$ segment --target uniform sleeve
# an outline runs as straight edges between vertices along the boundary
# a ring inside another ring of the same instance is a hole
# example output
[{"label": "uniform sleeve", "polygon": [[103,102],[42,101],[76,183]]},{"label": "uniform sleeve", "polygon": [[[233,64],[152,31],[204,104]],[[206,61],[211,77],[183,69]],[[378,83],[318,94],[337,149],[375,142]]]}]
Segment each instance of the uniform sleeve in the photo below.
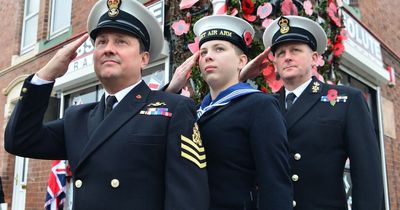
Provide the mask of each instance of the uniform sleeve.
[{"label": "uniform sleeve", "polygon": [[25,81],[22,88],[20,98],[10,118],[5,131],[5,148],[9,153],[25,157],[45,159],[66,159],[66,153],[63,141],[63,120],[58,120],[48,123],[45,125],[42,123],[49,101],[50,94],[52,90],[53,84],[38,85],[34,85],[29,82],[33,76],[29,76]]},{"label": "uniform sleeve", "polygon": [[206,168],[206,158],[204,148],[202,145],[200,136],[195,126],[195,110],[193,101],[185,97],[177,106],[172,114],[172,118],[170,122],[168,133],[168,139],[166,155],[165,178],[166,179],[165,194],[166,198],[165,203],[165,210],[175,210],[179,209],[186,210],[207,210],[209,206],[209,199],[208,182]]},{"label": "uniform sleeve", "polygon": [[268,98],[262,98],[268,100],[261,100],[252,103],[259,105],[252,111],[252,119],[250,137],[251,146],[255,162],[256,168],[259,191],[259,210],[285,210],[292,209],[293,198],[292,185],[290,177],[289,152],[287,134],[284,119],[279,110],[278,101],[274,98],[270,97]]},{"label": "uniform sleeve", "polygon": [[378,142],[368,107],[365,100],[360,91],[357,91],[356,94],[350,95],[348,100],[349,106],[346,115],[345,137],[350,161],[350,170],[352,182],[352,210],[374,210],[381,209],[383,204],[383,183],[379,149]]}]

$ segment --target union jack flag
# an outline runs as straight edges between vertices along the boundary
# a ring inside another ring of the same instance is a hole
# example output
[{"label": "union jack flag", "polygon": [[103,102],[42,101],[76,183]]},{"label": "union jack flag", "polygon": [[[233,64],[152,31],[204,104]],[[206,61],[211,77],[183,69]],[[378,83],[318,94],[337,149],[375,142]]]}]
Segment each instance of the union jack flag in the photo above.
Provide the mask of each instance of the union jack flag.
[{"label": "union jack flag", "polygon": [[52,162],[52,166],[48,182],[45,205],[44,206],[46,210],[62,210],[63,208],[66,196],[66,188],[67,176],[69,176],[69,169],[67,165],[68,165],[66,160],[55,160]]}]

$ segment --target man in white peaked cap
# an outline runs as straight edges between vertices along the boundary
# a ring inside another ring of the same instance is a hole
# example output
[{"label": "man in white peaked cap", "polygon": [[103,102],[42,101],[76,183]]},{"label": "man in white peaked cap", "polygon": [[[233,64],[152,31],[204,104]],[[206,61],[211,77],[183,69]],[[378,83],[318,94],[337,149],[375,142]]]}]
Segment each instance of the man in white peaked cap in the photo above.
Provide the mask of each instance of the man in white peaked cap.
[{"label": "man in white peaked cap", "polygon": [[[304,17],[294,16],[284,16],[273,21],[266,29],[263,36],[264,46],[274,54],[274,64],[278,74],[282,78],[284,86],[279,92],[278,98],[287,123],[288,135],[291,156],[292,178],[294,189],[294,210],[347,210],[348,206],[343,180],[344,167],[347,159],[349,159],[352,184],[351,193],[352,199],[352,210],[383,210],[383,184],[379,149],[377,135],[375,131],[370,112],[364,96],[360,90],[350,87],[331,85],[323,83],[312,76],[312,69],[316,64],[318,55],[325,51],[327,43],[327,37],[321,26],[316,22]],[[269,54],[268,50],[259,55],[242,73],[242,78],[258,72],[260,62]]]}]

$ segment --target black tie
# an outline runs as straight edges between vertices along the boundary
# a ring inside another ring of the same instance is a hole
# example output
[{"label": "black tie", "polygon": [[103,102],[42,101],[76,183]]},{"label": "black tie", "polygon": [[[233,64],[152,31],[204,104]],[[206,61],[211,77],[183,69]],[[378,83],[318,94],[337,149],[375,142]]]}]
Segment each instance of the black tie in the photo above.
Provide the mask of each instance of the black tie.
[{"label": "black tie", "polygon": [[294,100],[295,100],[296,96],[294,93],[290,93],[286,96],[286,100],[287,110],[288,112],[289,110],[293,104]]},{"label": "black tie", "polygon": [[113,106],[117,101],[116,97],[114,96],[108,95],[110,96],[107,96],[105,109],[104,112],[104,118],[112,111],[113,107]]}]

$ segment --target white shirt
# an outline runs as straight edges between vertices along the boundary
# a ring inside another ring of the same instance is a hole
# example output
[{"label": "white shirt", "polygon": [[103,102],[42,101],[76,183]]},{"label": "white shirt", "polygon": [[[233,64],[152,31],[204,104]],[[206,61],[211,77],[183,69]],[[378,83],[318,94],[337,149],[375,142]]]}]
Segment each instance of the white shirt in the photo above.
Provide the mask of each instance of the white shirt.
[{"label": "white shirt", "polygon": [[296,97],[293,102],[294,103],[311,82],[312,81],[311,77],[310,79],[292,91],[290,91],[285,88],[285,98],[286,98],[288,94],[293,93],[297,96]]},{"label": "white shirt", "polygon": [[[139,80],[138,82],[121,90],[114,94],[115,98],[116,96],[117,101],[118,102],[114,103],[113,108],[114,109],[119,102],[135,87],[143,80]],[[107,96],[112,95],[110,94],[105,91],[105,99],[107,99]]]}]

